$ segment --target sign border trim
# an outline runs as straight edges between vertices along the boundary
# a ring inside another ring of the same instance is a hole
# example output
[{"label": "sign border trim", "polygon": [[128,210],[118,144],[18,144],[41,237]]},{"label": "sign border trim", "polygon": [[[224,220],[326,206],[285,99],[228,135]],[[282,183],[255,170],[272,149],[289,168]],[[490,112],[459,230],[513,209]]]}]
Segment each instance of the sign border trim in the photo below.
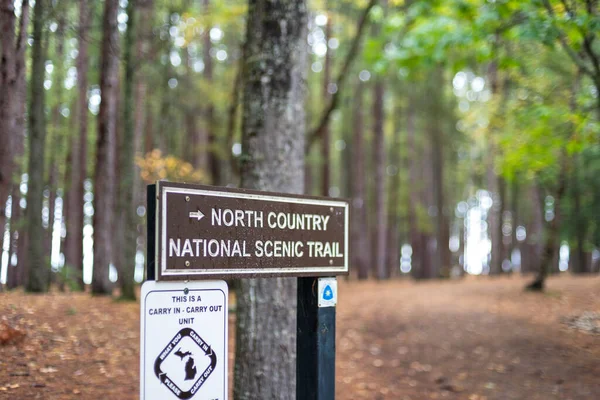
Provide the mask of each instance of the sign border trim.
[{"label": "sign border trim", "polygon": [[[315,197],[291,194],[266,192],[262,195],[260,192],[242,189],[229,189],[225,191],[206,186],[200,185],[196,188],[180,186],[176,183],[165,181],[157,181],[156,223],[159,234],[155,235],[157,252],[156,256],[156,277],[158,281],[164,277],[190,277],[194,276],[201,277],[246,276],[252,277],[257,276],[314,276],[318,274],[329,276],[337,274],[347,274],[349,270],[349,202],[342,200],[329,200]],[[167,242],[166,233],[166,221],[167,217],[166,198],[168,193],[199,195],[218,197],[238,198],[262,201],[340,207],[344,208],[344,266],[340,267],[327,266],[278,268],[220,269],[173,269],[167,270],[166,253]],[[162,204],[166,205],[160,214]]]}]

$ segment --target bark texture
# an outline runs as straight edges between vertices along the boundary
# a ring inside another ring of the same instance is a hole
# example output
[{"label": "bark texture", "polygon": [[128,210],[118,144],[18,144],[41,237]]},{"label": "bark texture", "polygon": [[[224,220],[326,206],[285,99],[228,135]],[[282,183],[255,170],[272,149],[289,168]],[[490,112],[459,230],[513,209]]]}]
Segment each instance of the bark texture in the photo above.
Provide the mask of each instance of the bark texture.
[{"label": "bark texture", "polygon": [[120,170],[118,212],[124,223],[117,233],[122,239],[120,243],[120,255],[118,259],[119,285],[121,289],[121,298],[128,300],[136,300],[134,281],[137,229],[138,220],[134,200],[134,156],[134,138],[134,92],[135,70],[133,56],[137,26],[136,22],[137,14],[136,9],[137,1],[129,0],[127,7],[128,22],[124,46],[124,58],[125,70],[123,108],[123,135],[119,153],[120,158],[119,162]]},{"label": "bark texture", "polygon": [[[68,146],[63,139],[63,118],[61,114],[61,109],[63,102],[63,89],[64,85],[58,83],[64,81],[65,70],[64,55],[64,42],[66,26],[66,19],[64,8],[57,6],[54,11],[58,14],[57,23],[54,66],[55,70],[53,76],[54,83],[52,87],[54,102],[51,113],[51,123],[48,130],[48,141],[49,145],[48,158],[48,165],[49,169],[47,186],[49,191],[48,207],[49,211],[49,215],[45,247],[47,259],[51,259],[53,240],[53,231],[55,220],[55,213],[58,185],[59,177],[60,173],[59,168],[60,163],[57,161],[65,152],[64,148]],[[67,162],[67,167],[71,164]],[[54,273],[52,277],[54,280]]]},{"label": "bark texture", "polygon": [[538,185],[534,182],[529,189],[529,197],[531,200],[531,220],[527,230],[527,241],[529,250],[527,257],[527,261],[524,265],[526,266],[524,272],[534,272],[542,256],[544,243],[543,242],[544,226],[543,205],[544,197],[540,191]]},{"label": "bark texture", "polygon": [[[223,178],[221,163],[220,143],[216,134],[215,117],[215,110],[211,100],[209,99],[204,109],[204,114],[205,124],[204,128],[207,133],[203,133],[200,140],[208,140],[208,161],[211,177],[211,184],[216,185],[223,184]],[[207,26],[203,41],[203,57],[204,67],[203,76],[206,83],[212,84],[213,78],[213,61],[210,52],[211,47],[210,32],[213,26]],[[202,0],[203,6],[203,10],[206,15],[210,15],[210,0]]]},{"label": "bark texture", "polygon": [[354,100],[354,117],[352,146],[352,172],[351,174],[354,178],[351,185],[351,197],[352,201],[351,208],[352,215],[351,234],[352,251],[351,252],[351,261],[352,267],[358,269],[358,279],[367,279],[369,274],[370,247],[368,231],[364,231],[367,226],[366,176],[365,147],[363,124],[363,84],[358,82]]},{"label": "bark texture", "polygon": [[421,199],[419,187],[422,183],[419,174],[419,160],[420,152],[416,142],[415,125],[416,113],[415,98],[411,91],[408,101],[406,116],[407,146],[408,153],[407,155],[409,167],[408,168],[408,182],[411,189],[407,197],[408,223],[408,227],[412,252],[411,261],[411,275],[417,279],[421,278],[423,258],[421,257],[423,245],[422,240],[422,236],[419,227],[418,209],[423,207]]},{"label": "bark texture", "polygon": [[584,167],[580,161],[578,155],[572,155],[574,169],[571,172],[571,189],[574,203],[573,216],[576,228],[575,232],[576,248],[572,250],[572,261],[571,265],[573,273],[586,273],[591,272],[589,267],[588,258],[585,249],[586,238],[587,234],[588,224],[581,208],[582,206],[582,191],[580,185],[581,179],[580,175],[581,171]]},{"label": "bark texture", "polygon": [[538,260],[537,265],[537,274],[535,280],[526,286],[526,289],[536,291],[543,291],[545,287],[545,281],[552,267],[554,259],[558,249],[561,219],[561,213],[560,209],[562,200],[566,190],[566,166],[563,160],[558,183],[554,198],[554,210],[555,214],[553,219],[549,223],[547,229],[547,233],[541,256]]},{"label": "bark texture", "polygon": [[[372,247],[375,253],[373,258],[375,270],[374,275],[380,280],[385,279],[389,276],[386,266],[386,248],[388,216],[386,214],[385,199],[386,187],[386,159],[384,125],[386,116],[384,105],[385,97],[384,76],[376,76],[373,91],[373,162],[375,173],[375,181],[373,197],[375,209],[374,218],[374,233]],[[381,31],[381,24],[376,24],[373,26],[374,36],[379,36]],[[381,5],[384,9],[384,16],[387,6],[387,1],[383,0]]]},{"label": "bark texture", "polygon": [[[148,128],[146,123],[149,118],[150,113],[148,103],[146,99],[148,91],[149,77],[146,66],[152,61],[151,52],[152,36],[152,22],[154,18],[154,0],[137,0],[136,4],[139,14],[139,21],[145,21],[137,28],[136,59],[139,67],[136,73],[134,100],[135,115],[134,122],[134,149],[135,157],[142,157],[144,151],[146,131],[153,132]],[[137,207],[142,206],[146,207],[146,189],[145,184],[142,180],[140,167],[136,164],[134,167],[134,203],[136,206],[135,212],[137,213]],[[139,217],[136,215],[137,219],[137,245],[136,249],[145,249],[145,216]]]},{"label": "bark texture", "polygon": [[42,222],[43,188],[44,176],[45,126],[45,90],[43,85],[45,73],[45,63],[43,51],[43,36],[46,0],[38,0],[35,5],[33,19],[33,36],[31,78],[30,79],[31,95],[29,115],[29,147],[27,209],[27,218],[29,243],[28,248],[28,260],[29,268],[26,287],[27,291],[34,292],[45,292],[48,288],[50,273],[49,265],[45,262],[44,251],[44,233]]},{"label": "bark texture", "polygon": [[[305,1],[287,1],[249,0],[244,76],[242,131],[242,187],[296,193],[303,193],[305,114],[304,108],[306,51],[305,47],[307,11]],[[238,298],[234,398],[241,400],[268,399],[295,399],[296,319],[296,279],[290,278],[248,279],[239,281]]]},{"label": "bark texture", "polygon": [[[501,177],[495,172],[495,156],[498,152],[495,135],[493,130],[488,139],[488,158],[486,168],[486,175],[488,190],[493,200],[492,207],[489,212],[489,232],[491,242],[490,275],[502,274],[503,248],[502,221],[503,215],[504,201],[502,194],[502,184]],[[499,95],[499,88],[500,84],[498,74],[498,62],[495,58],[488,66],[488,78],[490,82],[491,91],[493,96]]]},{"label": "bark texture", "polygon": [[[423,142],[421,147],[422,157],[420,158],[419,175],[423,183],[420,188],[420,194],[421,202],[427,223],[420,229],[422,246],[420,256],[422,263],[419,273],[421,279],[430,279],[437,278],[439,273],[439,265],[438,252],[436,248],[436,238],[438,221],[435,212],[435,201],[436,197],[434,191],[434,170],[433,161],[434,155],[433,142],[428,135],[429,141]],[[434,120],[438,117],[432,115],[429,119]],[[431,135],[430,128],[426,134]],[[429,109],[430,114],[432,109]]]},{"label": "bark texture", "polygon": [[94,262],[92,288],[93,294],[110,294],[112,285],[109,279],[109,265],[112,260],[112,230],[114,213],[113,204],[115,193],[115,149],[116,137],[118,72],[118,37],[117,22],[118,0],[106,0],[105,4],[103,22],[103,36],[101,48],[101,65],[100,86],[102,98],[98,118],[98,136],[96,152],[96,163],[94,193],[95,204],[94,223]]},{"label": "bark texture", "polygon": [[387,278],[386,259],[386,244],[387,220],[385,203],[386,159],[384,128],[383,130],[385,116],[384,109],[384,100],[385,92],[382,78],[378,77],[375,83],[373,93],[374,97],[373,102],[373,117],[374,121],[373,132],[373,161],[375,172],[374,199],[375,211],[374,243],[373,248],[375,252],[373,259],[375,262],[375,269],[374,274],[379,280]]},{"label": "bark texture", "polygon": [[[330,145],[330,138],[329,125],[328,123],[324,126],[321,141],[321,159],[322,163],[321,167],[321,196],[329,196],[330,180],[330,160],[331,156]],[[328,48],[324,58],[323,81],[322,92],[323,90],[323,99],[328,101],[330,97],[329,92],[329,87],[331,79],[331,49]],[[331,16],[329,13],[325,29],[325,43],[331,38],[332,26]]]},{"label": "bark texture", "polygon": [[[6,284],[9,289],[13,289],[22,284],[18,272],[18,265],[13,265],[11,261],[12,255],[17,254],[18,242],[19,238],[25,236],[22,218],[22,211],[20,205],[21,194],[20,192],[19,185],[13,185],[11,196],[12,199],[10,225],[10,237],[9,253],[7,271],[7,280]],[[18,262],[21,261],[17,259]]]},{"label": "bark texture", "polygon": [[409,165],[401,166],[401,132],[400,119],[403,115],[402,109],[398,103],[395,108],[395,114],[394,123],[395,121],[393,140],[391,148],[389,164],[391,168],[389,180],[388,201],[388,223],[386,245],[387,249],[386,254],[386,262],[387,278],[391,277],[399,272],[400,244],[400,222],[399,210],[400,194],[399,190],[401,185],[400,176],[400,171],[404,166],[407,171]]},{"label": "bark texture", "polygon": [[435,211],[435,267],[438,274],[444,277],[449,276],[451,258],[449,248],[449,228],[447,219],[444,213],[445,200],[444,179],[444,169],[445,165],[444,158],[445,135],[440,122],[443,115],[443,69],[437,68],[433,71],[431,82],[433,86],[430,88],[432,96],[430,100],[430,108],[431,116],[429,122],[428,131],[432,153],[431,152],[432,174],[433,208]]},{"label": "bark texture", "polygon": [[78,136],[77,140],[72,140],[70,175],[70,183],[67,201],[70,207],[66,208],[67,234],[65,240],[65,252],[66,266],[75,269],[79,288],[83,290],[83,260],[84,196],[84,183],[87,173],[87,148],[88,126],[88,102],[87,98],[88,86],[88,69],[89,61],[88,48],[90,17],[90,0],[81,0],[79,4],[78,55],[76,64],[77,72],[77,117]]},{"label": "bark texture", "polygon": [[[6,217],[5,213],[7,200],[13,184],[13,174],[19,158],[22,153],[24,140],[25,96],[25,62],[24,58],[26,46],[25,42],[29,18],[29,1],[22,1],[21,8],[21,15],[18,25],[18,31],[16,27],[16,16],[14,12],[14,0],[1,0],[0,5],[0,94],[0,145],[0,232],[5,232]],[[0,234],[0,249],[2,249],[4,235]]]}]

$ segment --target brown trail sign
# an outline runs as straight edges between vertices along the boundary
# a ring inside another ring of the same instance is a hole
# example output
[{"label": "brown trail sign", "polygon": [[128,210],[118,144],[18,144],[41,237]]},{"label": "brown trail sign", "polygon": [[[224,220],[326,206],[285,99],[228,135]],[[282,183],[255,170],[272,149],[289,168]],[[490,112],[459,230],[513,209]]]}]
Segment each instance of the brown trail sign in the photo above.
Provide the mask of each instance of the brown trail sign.
[{"label": "brown trail sign", "polygon": [[348,273],[348,202],[340,200],[285,194],[165,182],[158,182],[156,194],[156,280],[185,280],[232,277],[285,276],[334,276]]},{"label": "brown trail sign", "polygon": [[[298,276],[297,306],[296,379],[296,398],[311,400],[333,400],[335,396],[335,321],[337,298],[337,281],[333,276],[348,273],[349,229],[349,206],[347,201],[295,195],[164,182],[147,187],[147,235],[147,280],[168,280],[181,282],[159,282],[163,295],[167,284],[177,288],[182,294],[170,296],[154,308],[163,310],[156,315],[169,315],[172,308],[180,324],[193,329],[196,324],[205,336],[215,333],[216,329],[202,330],[207,326],[216,326],[199,321],[197,315],[178,317],[183,312],[204,312],[209,305],[182,306],[192,297],[189,285],[202,283],[185,281],[230,277],[248,278],[278,276]],[[154,371],[157,379],[149,380],[150,384],[163,384],[179,398],[196,398],[196,388],[204,392],[198,396],[206,395],[210,385],[218,386],[220,379],[211,378],[208,387],[198,378],[190,389],[185,379],[177,381],[181,368],[169,369],[167,363],[163,369],[162,362]],[[161,326],[178,326],[157,321],[153,312],[148,315]],[[224,282],[204,281],[206,285],[225,285]],[[145,351],[141,351],[141,366],[145,365]],[[227,399],[226,379],[222,379],[225,386],[223,400]],[[171,353],[167,350],[162,350],[165,360]],[[226,350],[218,359],[227,360]],[[149,299],[143,296],[143,305]],[[169,341],[174,333],[166,336]],[[202,301],[198,295],[194,301]],[[170,308],[170,302],[178,303]],[[147,289],[153,284],[145,284]],[[160,393],[151,389],[150,393]]]}]

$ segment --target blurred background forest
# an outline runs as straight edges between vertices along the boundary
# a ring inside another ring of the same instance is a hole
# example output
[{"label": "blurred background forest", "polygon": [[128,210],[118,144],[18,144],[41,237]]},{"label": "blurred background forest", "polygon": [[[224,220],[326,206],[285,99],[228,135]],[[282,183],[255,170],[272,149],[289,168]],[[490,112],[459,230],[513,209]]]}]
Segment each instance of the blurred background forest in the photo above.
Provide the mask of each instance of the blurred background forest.
[{"label": "blurred background forest", "polygon": [[[598,0],[390,0],[310,1],[307,66],[306,194],[348,198],[352,206],[352,277],[435,279],[483,274],[532,273],[533,288],[542,288],[546,275],[560,272],[597,273],[600,268],[600,19]],[[123,297],[134,297],[134,283],[144,280],[145,185],[163,179],[226,186],[239,185],[239,162],[242,154],[240,109],[247,6],[243,0],[124,0],[118,1],[4,0],[0,1],[0,216],[1,282],[8,288],[24,286],[31,291],[46,291],[52,282],[61,288],[82,289],[89,283],[94,293],[110,293],[118,286]]]}]

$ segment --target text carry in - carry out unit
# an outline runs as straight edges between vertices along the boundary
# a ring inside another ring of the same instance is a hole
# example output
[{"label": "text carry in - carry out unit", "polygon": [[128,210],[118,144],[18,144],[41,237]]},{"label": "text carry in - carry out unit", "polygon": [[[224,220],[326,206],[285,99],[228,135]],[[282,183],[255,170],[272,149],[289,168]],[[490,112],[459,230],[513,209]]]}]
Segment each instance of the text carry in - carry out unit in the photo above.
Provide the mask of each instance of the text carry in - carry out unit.
[{"label": "text carry in - carry out unit", "polygon": [[228,289],[225,281],[179,282],[165,282],[147,281],[142,285],[141,298],[140,400],[196,399],[227,400],[227,380],[228,312]]},{"label": "text carry in - carry out unit", "polygon": [[156,280],[176,280],[233,277],[282,276],[331,276],[348,274],[348,230],[349,206],[347,201],[286,194],[257,192],[249,190],[223,188],[165,182],[157,182]]}]

